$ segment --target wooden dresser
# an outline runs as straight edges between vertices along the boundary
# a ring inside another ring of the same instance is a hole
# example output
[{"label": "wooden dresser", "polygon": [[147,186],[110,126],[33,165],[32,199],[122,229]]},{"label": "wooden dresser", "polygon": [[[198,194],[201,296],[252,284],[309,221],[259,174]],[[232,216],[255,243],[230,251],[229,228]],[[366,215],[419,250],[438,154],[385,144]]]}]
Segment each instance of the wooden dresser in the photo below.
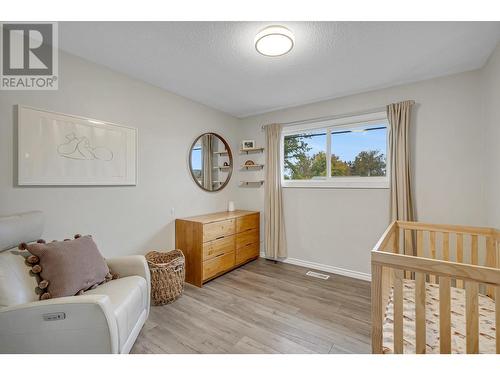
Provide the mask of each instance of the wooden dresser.
[{"label": "wooden dresser", "polygon": [[232,212],[221,212],[176,220],[176,248],[181,250],[184,254],[186,259],[186,282],[200,287],[206,282],[243,264],[259,257],[260,247],[260,212],[239,210]]}]

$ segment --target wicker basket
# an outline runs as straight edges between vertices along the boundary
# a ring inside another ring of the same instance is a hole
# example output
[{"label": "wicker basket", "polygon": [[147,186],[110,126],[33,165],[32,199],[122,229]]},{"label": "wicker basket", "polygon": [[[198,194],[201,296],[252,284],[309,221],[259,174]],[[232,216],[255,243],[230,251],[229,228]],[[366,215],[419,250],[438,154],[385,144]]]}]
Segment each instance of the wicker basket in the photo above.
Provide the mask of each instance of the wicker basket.
[{"label": "wicker basket", "polygon": [[167,252],[152,251],[146,254],[146,259],[150,268],[151,278],[151,296],[153,305],[162,305],[170,303],[176,300],[182,293],[184,288],[185,270],[185,259],[183,253],[179,250],[174,250]]}]

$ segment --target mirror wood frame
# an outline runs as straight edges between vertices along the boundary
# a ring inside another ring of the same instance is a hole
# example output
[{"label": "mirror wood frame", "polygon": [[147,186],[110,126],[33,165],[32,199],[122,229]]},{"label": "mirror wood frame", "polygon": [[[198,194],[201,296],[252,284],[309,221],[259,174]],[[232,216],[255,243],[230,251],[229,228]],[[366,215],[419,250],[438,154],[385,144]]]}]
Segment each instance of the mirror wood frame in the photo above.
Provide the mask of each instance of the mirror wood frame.
[{"label": "mirror wood frame", "polygon": [[[189,167],[190,173],[196,185],[203,190],[207,192],[217,192],[223,190],[229,182],[231,178],[233,170],[233,158],[232,154],[231,149],[228,143],[223,137],[216,133],[212,132],[207,132],[200,135],[195,139],[191,145],[189,153]],[[226,181],[217,188],[218,189],[209,190],[202,186],[197,179],[193,172],[192,157],[193,150],[197,142],[205,135],[212,135],[218,138],[223,144],[228,153],[229,164],[230,168],[229,167],[228,175]]]}]

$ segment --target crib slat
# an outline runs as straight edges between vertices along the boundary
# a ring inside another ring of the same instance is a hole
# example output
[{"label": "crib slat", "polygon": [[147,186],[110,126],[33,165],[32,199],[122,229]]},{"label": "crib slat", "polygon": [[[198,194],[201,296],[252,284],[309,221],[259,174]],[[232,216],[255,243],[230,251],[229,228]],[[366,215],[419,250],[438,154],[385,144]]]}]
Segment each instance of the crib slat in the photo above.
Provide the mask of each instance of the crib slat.
[{"label": "crib slat", "polygon": [[445,261],[449,261],[449,233],[445,232],[447,233],[443,233],[443,260]]},{"label": "crib slat", "polygon": [[[436,232],[431,231],[430,234],[430,257],[433,259],[437,258],[436,257]],[[434,275],[430,275],[429,278],[430,282],[432,283],[436,283],[436,276]]]},{"label": "crib slat", "polygon": [[424,255],[423,252],[423,244],[424,246],[423,239],[423,231],[417,231],[417,255],[418,257],[422,257]]},{"label": "crib slat", "polygon": [[407,229],[405,230],[404,231],[404,251],[405,255],[415,255],[413,254],[412,235],[412,231]]},{"label": "crib slat", "polygon": [[392,235],[392,242],[391,244],[393,253],[399,254],[399,229],[400,228],[396,227]]},{"label": "crib slat", "polygon": [[[412,231],[413,230],[405,229],[404,232],[404,254],[414,256],[413,242],[412,237],[413,239]],[[409,278],[407,279],[413,278],[412,276],[412,272],[408,271],[404,271],[405,278]]]},{"label": "crib slat", "polygon": [[476,265],[478,265],[478,236],[476,235],[472,235],[471,238],[471,264]]},{"label": "crib slat", "polygon": [[479,352],[479,321],[478,298],[479,284],[475,282],[466,281],[466,286],[466,352],[469,354],[474,354]]},{"label": "crib slat", "polygon": [[[497,268],[496,252],[495,247],[495,241],[493,237],[487,237],[486,242],[486,266],[489,267],[493,268]],[[486,290],[487,297],[488,296],[492,298],[493,297],[495,292],[493,286],[488,286]]]},{"label": "crib slat", "polygon": [[401,270],[394,270],[394,309],[393,313],[394,317],[394,354],[403,354],[403,273],[405,273]]},{"label": "crib slat", "polygon": [[436,232],[430,232],[430,257],[433,259],[437,258],[436,257]]},{"label": "crib slat", "polygon": [[415,322],[416,346],[416,354],[425,354],[426,350],[426,330],[425,307],[425,274],[416,271],[415,276],[415,313],[416,317]]},{"label": "crib slat", "polygon": [[383,336],[382,329],[383,325],[382,300],[382,273],[383,269],[380,265],[372,263],[371,268],[372,281],[371,284],[371,296],[372,330],[372,354],[382,354],[383,350]]},{"label": "crib slat", "polygon": [[496,286],[495,291],[496,289],[495,302],[495,314],[496,334],[496,353],[500,355],[500,302],[500,286]]},{"label": "crib slat", "polygon": [[449,277],[439,277],[439,318],[440,340],[440,354],[451,354],[451,322],[450,299],[450,295],[451,281]]},{"label": "crib slat", "polygon": [[416,256],[421,257],[422,257],[424,256],[423,251],[423,231],[416,231],[416,245],[417,247],[416,252]]},{"label": "crib slat", "polygon": [[[456,262],[461,263],[463,263],[463,234],[461,233],[457,233],[456,236]],[[457,288],[463,288],[464,284],[463,280],[457,278],[456,283]]]}]

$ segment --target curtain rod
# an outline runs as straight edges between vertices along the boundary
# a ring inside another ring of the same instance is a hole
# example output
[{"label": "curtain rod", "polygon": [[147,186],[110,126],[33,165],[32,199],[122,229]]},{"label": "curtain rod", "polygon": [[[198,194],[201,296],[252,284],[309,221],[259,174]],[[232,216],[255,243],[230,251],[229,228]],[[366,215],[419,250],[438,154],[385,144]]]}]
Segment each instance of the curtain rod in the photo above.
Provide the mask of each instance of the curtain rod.
[{"label": "curtain rod", "polygon": [[[310,123],[324,121],[333,120],[357,115],[361,115],[385,111],[387,107],[383,106],[384,107],[379,107],[365,110],[361,111],[352,112],[339,115],[335,115],[320,117],[306,119],[288,122],[280,123],[281,125],[286,126]],[[262,125],[261,130],[263,131],[267,125]],[[414,104],[415,104],[415,101],[410,101]]]}]

